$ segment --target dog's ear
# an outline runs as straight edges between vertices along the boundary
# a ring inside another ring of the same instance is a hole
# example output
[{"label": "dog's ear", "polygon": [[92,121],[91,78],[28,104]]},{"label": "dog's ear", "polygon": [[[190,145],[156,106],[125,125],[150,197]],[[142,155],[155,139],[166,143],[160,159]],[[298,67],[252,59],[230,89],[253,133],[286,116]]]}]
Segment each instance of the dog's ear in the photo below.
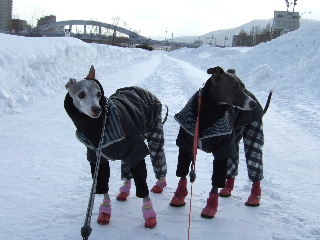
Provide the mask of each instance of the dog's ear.
[{"label": "dog's ear", "polygon": [[90,80],[94,80],[95,78],[95,70],[93,65],[91,65],[91,67],[87,76],[85,79]]},{"label": "dog's ear", "polygon": [[220,66],[216,66],[218,67],[211,68],[210,67],[207,71],[208,74],[213,74],[220,75],[224,73],[224,71]]},{"label": "dog's ear", "polygon": [[228,69],[227,72],[230,73],[235,74],[235,69]]},{"label": "dog's ear", "polygon": [[70,78],[66,85],[65,84],[65,88],[69,90],[71,86],[75,84],[77,82],[76,79]]}]

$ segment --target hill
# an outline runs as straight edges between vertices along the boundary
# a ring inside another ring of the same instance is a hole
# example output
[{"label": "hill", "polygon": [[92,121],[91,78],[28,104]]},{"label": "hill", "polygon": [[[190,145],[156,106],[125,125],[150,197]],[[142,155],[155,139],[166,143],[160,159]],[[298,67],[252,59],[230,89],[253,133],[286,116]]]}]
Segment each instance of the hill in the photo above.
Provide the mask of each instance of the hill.
[{"label": "hill", "polygon": [[[263,29],[269,24],[272,26],[273,19],[264,19],[266,20],[260,19],[262,20],[254,20],[247,23],[239,26],[235,28],[228,29],[224,29],[212,31],[208,33],[204,34],[200,36],[186,36],[174,38],[173,41],[180,42],[192,43],[196,40],[200,39],[201,40],[205,43],[211,42],[212,37],[213,39],[213,44],[215,40],[216,41],[216,45],[222,45],[231,46],[232,44],[232,40],[233,36],[239,34],[240,31],[243,30],[249,34],[250,30],[254,27],[258,27],[261,31]],[[312,22],[319,22],[315,20],[303,19],[300,21],[301,27],[314,23]],[[227,38],[226,43],[225,41],[225,37]]]}]

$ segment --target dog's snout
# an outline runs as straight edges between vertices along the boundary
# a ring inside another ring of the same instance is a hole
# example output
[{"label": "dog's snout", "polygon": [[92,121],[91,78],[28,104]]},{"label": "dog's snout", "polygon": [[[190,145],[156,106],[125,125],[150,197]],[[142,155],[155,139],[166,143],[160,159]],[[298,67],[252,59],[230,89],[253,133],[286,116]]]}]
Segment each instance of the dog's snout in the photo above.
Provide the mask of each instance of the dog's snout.
[{"label": "dog's snout", "polygon": [[249,103],[249,107],[252,109],[254,109],[256,107],[257,103],[254,101],[250,101]]},{"label": "dog's snout", "polygon": [[101,108],[98,106],[93,106],[91,109],[91,110],[94,114],[98,114],[101,113]]}]

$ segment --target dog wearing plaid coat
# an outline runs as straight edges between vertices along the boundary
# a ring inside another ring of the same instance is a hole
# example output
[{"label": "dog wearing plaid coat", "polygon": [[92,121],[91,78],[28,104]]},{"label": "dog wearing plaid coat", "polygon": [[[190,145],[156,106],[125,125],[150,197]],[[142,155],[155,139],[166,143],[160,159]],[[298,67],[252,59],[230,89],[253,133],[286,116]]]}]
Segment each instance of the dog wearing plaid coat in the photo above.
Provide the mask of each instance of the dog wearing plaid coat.
[{"label": "dog wearing plaid coat", "polygon": [[[211,181],[212,187],[207,200],[207,204],[200,215],[205,218],[211,218],[215,216],[218,206],[218,188],[222,188],[226,187],[226,179],[234,177],[237,173],[237,169],[239,156],[239,142],[243,136],[245,151],[248,168],[249,176],[253,182],[251,195],[246,203],[249,206],[258,206],[261,194],[260,181],[263,177],[262,148],[264,142],[263,133],[262,117],[268,106],[271,98],[271,92],[265,109],[263,109],[253,94],[247,90],[242,82],[235,74],[235,70],[229,69],[226,73],[221,67],[217,66],[218,67],[208,69],[207,73],[212,75],[205,84],[204,87],[192,96],[186,105],[175,117],[180,126],[180,130],[177,139],[177,144],[179,151],[176,176],[180,178],[176,191],[170,203],[171,206],[178,207],[185,205],[185,198],[188,193],[186,176],[188,175],[190,165],[193,160],[193,141],[197,118],[199,115],[199,131],[198,148],[213,155],[213,171]],[[200,109],[198,109],[198,102],[201,93],[201,102]]]},{"label": "dog wearing plaid coat", "polygon": [[86,146],[87,150],[87,159],[90,164],[92,177],[94,177],[99,149],[101,145],[101,160],[99,164],[99,169],[97,177],[96,194],[104,194],[103,201],[99,209],[99,214],[97,222],[102,225],[108,224],[111,217],[111,201],[108,193],[110,173],[109,160],[121,160],[126,170],[134,180],[136,187],[136,196],[143,199],[142,210],[143,216],[145,220],[145,227],[152,228],[156,226],[156,213],[152,205],[146,180],[147,176],[145,157],[150,154],[157,177],[164,182],[167,169],[164,148],[163,123],[161,119],[162,105],[159,99],[153,94],[147,90],[136,86],[122,88],[118,90],[108,98],[104,95],[103,87],[95,77],[95,71],[92,65],[88,75],[84,80],[77,81],[71,78],[66,85],[68,92],[65,98],[64,105],[66,111],[77,129],[76,133],[78,140]]}]

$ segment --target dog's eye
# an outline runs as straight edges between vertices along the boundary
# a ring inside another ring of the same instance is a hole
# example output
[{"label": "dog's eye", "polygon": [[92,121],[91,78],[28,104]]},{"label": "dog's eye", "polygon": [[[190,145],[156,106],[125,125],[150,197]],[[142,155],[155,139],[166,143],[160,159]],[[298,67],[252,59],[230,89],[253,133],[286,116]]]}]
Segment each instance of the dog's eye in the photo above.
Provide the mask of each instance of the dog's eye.
[{"label": "dog's eye", "polygon": [[102,95],[103,94],[99,91],[97,94],[97,96],[99,99]]},{"label": "dog's eye", "polygon": [[85,98],[86,95],[85,92],[80,92],[78,95],[79,98],[81,99]]}]

